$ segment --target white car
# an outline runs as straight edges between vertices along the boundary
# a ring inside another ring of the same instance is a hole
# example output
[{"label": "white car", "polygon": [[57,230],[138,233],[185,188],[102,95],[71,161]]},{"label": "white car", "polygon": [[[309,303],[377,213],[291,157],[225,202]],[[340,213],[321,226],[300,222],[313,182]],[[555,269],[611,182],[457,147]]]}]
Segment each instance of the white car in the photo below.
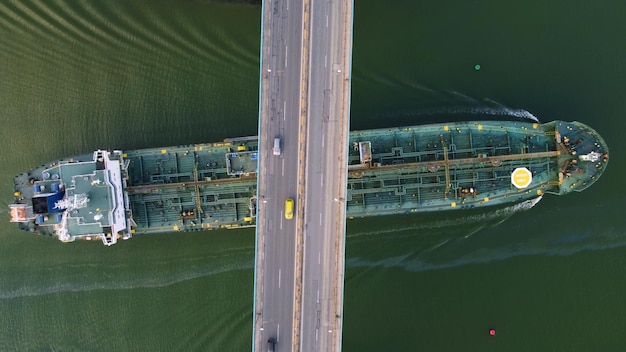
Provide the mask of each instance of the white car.
[{"label": "white car", "polygon": [[276,137],[274,140],[273,152],[274,153],[272,154],[277,156],[281,154],[280,142],[280,138]]}]

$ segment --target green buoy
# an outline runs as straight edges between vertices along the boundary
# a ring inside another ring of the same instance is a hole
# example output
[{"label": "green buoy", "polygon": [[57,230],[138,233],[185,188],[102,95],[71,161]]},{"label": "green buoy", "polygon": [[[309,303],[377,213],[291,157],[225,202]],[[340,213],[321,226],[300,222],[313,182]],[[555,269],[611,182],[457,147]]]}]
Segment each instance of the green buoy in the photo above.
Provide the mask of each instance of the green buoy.
[{"label": "green buoy", "polygon": [[479,71],[481,68],[482,67],[478,64],[477,63],[474,67],[476,71]]}]

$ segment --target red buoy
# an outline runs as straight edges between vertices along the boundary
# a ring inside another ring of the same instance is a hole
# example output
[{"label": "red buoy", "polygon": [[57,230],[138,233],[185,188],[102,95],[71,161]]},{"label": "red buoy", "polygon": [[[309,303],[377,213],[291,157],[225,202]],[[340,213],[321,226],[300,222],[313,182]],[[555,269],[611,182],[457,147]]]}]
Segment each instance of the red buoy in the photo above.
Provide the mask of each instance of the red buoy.
[{"label": "red buoy", "polygon": [[490,328],[489,333],[491,336],[495,336],[496,335],[496,331],[495,329],[491,329]]}]

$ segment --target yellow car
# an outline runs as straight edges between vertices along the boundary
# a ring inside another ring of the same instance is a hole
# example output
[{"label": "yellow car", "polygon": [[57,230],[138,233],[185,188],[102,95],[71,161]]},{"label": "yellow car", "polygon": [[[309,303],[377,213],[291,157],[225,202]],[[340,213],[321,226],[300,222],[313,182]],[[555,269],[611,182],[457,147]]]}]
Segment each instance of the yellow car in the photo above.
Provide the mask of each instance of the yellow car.
[{"label": "yellow car", "polygon": [[285,219],[292,219],[293,217],[293,209],[294,203],[293,199],[289,198],[285,200]]}]

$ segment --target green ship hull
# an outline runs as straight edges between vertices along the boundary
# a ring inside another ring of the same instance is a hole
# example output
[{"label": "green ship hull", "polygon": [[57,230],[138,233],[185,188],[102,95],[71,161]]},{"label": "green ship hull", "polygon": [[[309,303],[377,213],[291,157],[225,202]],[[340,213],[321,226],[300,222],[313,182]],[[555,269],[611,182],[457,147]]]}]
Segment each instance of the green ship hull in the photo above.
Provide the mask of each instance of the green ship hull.
[{"label": "green ship hull", "polygon": [[[608,164],[608,147],[602,138],[592,129],[581,123],[556,121],[544,124],[507,121],[472,121],[351,132],[348,164],[347,216],[351,218],[472,208],[525,201],[549,193],[559,195],[586,189],[598,179]],[[213,143],[123,151],[98,151],[45,164],[14,177],[15,201],[10,206],[11,218],[21,229],[39,234],[56,236],[64,242],[101,239],[106,246],[137,235],[256,226],[256,189],[259,149],[257,137],[244,137]]]}]

